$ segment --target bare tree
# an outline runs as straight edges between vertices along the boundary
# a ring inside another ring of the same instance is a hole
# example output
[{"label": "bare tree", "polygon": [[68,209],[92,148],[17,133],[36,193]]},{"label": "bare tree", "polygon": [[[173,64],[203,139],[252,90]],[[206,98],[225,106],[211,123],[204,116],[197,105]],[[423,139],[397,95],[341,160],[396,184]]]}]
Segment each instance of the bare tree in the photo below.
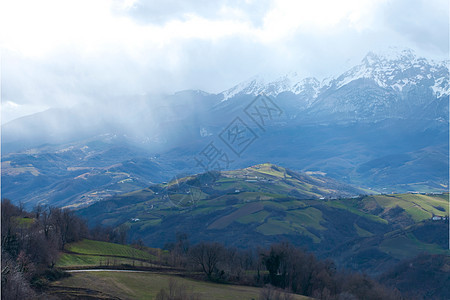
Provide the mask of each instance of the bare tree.
[{"label": "bare tree", "polygon": [[189,252],[189,256],[192,262],[196,265],[200,266],[202,270],[211,281],[213,273],[218,272],[218,266],[222,259],[222,256],[224,252],[224,246],[218,243],[207,243],[201,242],[203,243],[198,244],[191,248]]},{"label": "bare tree", "polygon": [[128,226],[124,224],[121,225],[115,229],[116,237],[117,238],[113,241],[120,244],[126,244],[127,240]]},{"label": "bare tree", "polygon": [[59,245],[61,250],[64,250],[65,244],[72,242],[77,241],[86,236],[87,236],[87,228],[85,223],[80,219],[74,215],[73,211],[67,209],[52,208],[50,211],[50,225],[49,230],[53,230],[57,234],[59,238]]},{"label": "bare tree", "polygon": [[18,266],[14,259],[8,254],[3,252],[1,259],[1,299],[18,299],[16,300],[24,299],[34,299],[36,295],[31,288],[29,283],[26,279],[24,275],[20,270],[22,266]]},{"label": "bare tree", "polygon": [[179,267],[185,267],[186,265],[186,257],[189,250],[190,243],[189,242],[188,235],[185,233],[178,232],[177,234],[176,232],[176,240],[175,242],[167,243],[164,248],[168,249],[170,252],[170,257],[169,257],[171,265]]}]

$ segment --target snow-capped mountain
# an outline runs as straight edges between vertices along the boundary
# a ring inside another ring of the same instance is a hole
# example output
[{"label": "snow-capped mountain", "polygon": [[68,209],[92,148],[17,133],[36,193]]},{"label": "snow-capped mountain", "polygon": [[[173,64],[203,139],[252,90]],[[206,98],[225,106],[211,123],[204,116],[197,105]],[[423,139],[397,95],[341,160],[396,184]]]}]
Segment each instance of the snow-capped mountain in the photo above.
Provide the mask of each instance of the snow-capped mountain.
[{"label": "snow-capped mountain", "polygon": [[449,81],[449,61],[442,61],[438,62],[417,56],[412,49],[400,50],[391,47],[388,51],[370,52],[362,59],[361,63],[357,65],[340,75],[320,81],[313,77],[301,78],[295,71],[270,82],[262,77],[255,77],[221,93],[222,102],[243,95],[255,96],[261,93],[276,98],[283,93],[287,93],[297,99],[296,109],[306,113],[300,114],[307,119],[336,118],[354,120],[374,120],[386,118],[398,118],[421,117],[436,119],[443,118],[448,120],[448,98],[450,94]]},{"label": "snow-capped mountain", "polygon": [[291,72],[272,81],[268,81],[264,76],[255,76],[250,79],[239,84],[228,90],[221,93],[223,102],[235,96],[244,94],[249,95],[256,95],[263,93],[270,96],[275,97],[284,92],[291,92],[297,95],[304,93],[311,97],[312,99],[316,98],[321,87],[320,83],[315,77],[302,78],[295,72]]},{"label": "snow-capped mountain", "polygon": [[413,50],[408,49],[399,51],[369,52],[363,60],[361,64],[357,65],[338,77],[330,83],[336,88],[340,88],[352,81],[362,78],[372,79],[381,87],[386,88],[390,88],[401,93],[404,88],[416,85],[429,85],[437,97],[450,94],[448,83],[448,73],[449,61],[437,62],[416,56]]},{"label": "snow-capped mountain", "polygon": [[329,79],[320,81],[314,77],[302,78],[296,72],[292,72],[273,81],[269,81],[262,76],[255,76],[221,93],[223,102],[239,94],[255,95],[262,93],[274,97],[283,92],[290,92],[297,95],[303,93],[307,93],[313,98],[317,98],[320,92],[330,88],[338,89],[351,82],[361,78],[370,79],[376,82],[377,85],[383,88],[390,88],[398,92],[402,92],[405,87],[416,85],[427,85],[437,97],[445,96],[450,94],[448,71],[450,66],[449,61],[445,61],[437,62],[419,57],[410,49],[399,50],[395,48],[392,48],[387,51],[369,52],[360,64],[340,75]]}]

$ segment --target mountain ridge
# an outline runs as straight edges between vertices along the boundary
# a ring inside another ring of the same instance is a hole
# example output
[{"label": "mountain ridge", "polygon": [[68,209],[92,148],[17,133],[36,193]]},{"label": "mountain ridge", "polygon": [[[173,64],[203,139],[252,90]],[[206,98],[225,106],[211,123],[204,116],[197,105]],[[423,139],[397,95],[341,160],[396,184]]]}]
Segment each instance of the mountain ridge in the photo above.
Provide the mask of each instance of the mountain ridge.
[{"label": "mountain ridge", "polygon": [[[255,96],[261,93],[274,97],[283,92],[290,92],[297,95],[312,89],[315,93],[312,98],[317,98],[319,93],[329,88],[339,88],[352,81],[362,78],[369,78],[374,79],[377,84],[382,87],[392,87],[400,92],[409,82],[402,78],[397,79],[396,82],[386,82],[392,80],[403,72],[419,68],[423,70],[427,65],[431,67],[429,71],[443,73],[444,68],[448,74],[449,60],[439,61],[429,60],[425,58],[417,56],[413,50],[409,49],[391,49],[388,51],[369,52],[361,61],[362,62],[339,75],[326,78],[321,81],[314,77],[301,77],[295,72],[291,72],[281,76],[273,80],[269,80],[260,75],[257,75],[249,79],[244,81],[229,89],[219,93],[223,97],[222,102],[240,94],[249,94]],[[448,76],[441,76],[435,79],[435,83],[432,87],[433,92],[439,97],[449,95],[450,91],[448,81]],[[399,68],[392,65],[400,66],[399,72],[393,72]],[[424,78],[423,75],[418,74],[420,80]],[[389,77],[381,76],[389,72]]]}]

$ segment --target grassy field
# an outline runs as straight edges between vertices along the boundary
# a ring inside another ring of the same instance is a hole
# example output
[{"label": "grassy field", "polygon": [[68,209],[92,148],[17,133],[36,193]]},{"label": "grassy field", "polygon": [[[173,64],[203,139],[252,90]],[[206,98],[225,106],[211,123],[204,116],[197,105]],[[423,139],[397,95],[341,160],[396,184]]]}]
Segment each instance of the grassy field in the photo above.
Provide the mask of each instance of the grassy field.
[{"label": "grassy field", "polygon": [[18,223],[16,224],[22,227],[28,227],[32,226],[35,220],[33,218],[21,217],[14,217],[13,216],[12,221]]},{"label": "grassy field", "polygon": [[352,225],[354,226],[356,230],[358,235],[361,237],[369,237],[374,235],[370,232],[366,230],[365,230],[360,227],[355,223]]},{"label": "grassy field", "polygon": [[430,218],[434,215],[441,216],[449,215],[448,206],[448,194],[436,195],[406,194],[399,194],[397,195],[379,195],[368,197],[367,201],[374,200],[383,208],[391,208],[397,206],[402,208],[417,222]]},{"label": "grassy field", "polygon": [[367,196],[361,199],[342,199],[325,202],[328,205],[337,208],[345,209],[351,212],[380,223],[386,223],[388,222],[376,214],[372,213],[373,208],[378,207],[382,209],[380,213],[393,208],[398,207],[402,208],[416,223],[424,220],[431,219],[433,215],[440,216],[449,216],[448,199],[448,192],[440,195],[406,194],[384,195],[377,195]]},{"label": "grassy field", "polygon": [[258,202],[253,202],[243,206],[237,210],[232,213],[217,220],[211,224],[208,228],[209,229],[219,229],[227,227],[230,224],[238,219],[238,218],[247,216],[253,213],[261,211],[264,207],[264,205]]},{"label": "grassy field", "polygon": [[149,260],[155,259],[154,256],[144,251],[133,248],[129,246],[111,243],[84,239],[84,240],[68,245],[66,248],[68,251],[80,254],[92,255],[124,257],[129,258]]},{"label": "grassy field", "polygon": [[[168,289],[170,278],[176,279],[177,284],[186,287],[188,291],[197,294],[203,299],[257,299],[262,289],[253,287],[213,283],[195,280],[174,275],[169,269],[167,273],[143,272],[118,272],[106,271],[71,273],[70,277],[52,283],[50,291],[55,295],[75,298],[92,297],[99,299],[154,299],[161,289]],[[107,266],[116,266],[125,265],[139,267],[154,267],[153,263],[143,260],[152,260],[154,256],[144,251],[138,250],[128,246],[90,240],[82,240],[82,241],[68,245],[67,250],[71,252],[62,253],[57,265],[63,268],[78,269]],[[293,299],[307,299],[309,298],[294,294]]]},{"label": "grassy field", "polygon": [[155,260],[156,257],[146,252],[129,246],[85,239],[81,241],[67,245],[66,250],[70,252],[62,253],[57,263],[57,267],[68,268],[104,266],[114,266],[127,265],[143,267],[150,267],[154,265],[150,262]]},{"label": "grassy field", "polygon": [[409,234],[405,234],[404,236],[397,236],[390,238],[386,239],[382,242],[380,246],[380,250],[395,257],[399,259],[406,259],[424,252],[429,253],[450,255],[450,250],[446,250],[441,248],[435,244],[429,244],[418,241],[413,235]]},{"label": "grassy field", "polygon": [[113,257],[108,256],[88,255],[82,255],[63,253],[60,257],[57,263],[57,267],[68,268],[68,267],[73,268],[93,267],[100,266],[112,266],[127,265],[141,267],[151,267],[155,265],[153,263],[133,259],[129,258]]},{"label": "grassy field", "polygon": [[[102,271],[103,272],[88,272],[72,273],[71,277],[53,283],[53,287],[63,289],[64,287],[75,288],[82,288],[101,292],[122,299],[155,299],[158,292],[162,289],[168,289],[169,279],[173,278],[181,285],[186,286],[188,290],[199,295],[203,299],[215,299],[219,300],[238,299],[258,299],[261,289],[254,287],[232,285],[211,283],[184,278],[172,275],[165,275],[154,273],[126,273]],[[293,300],[312,299],[310,298],[298,295],[293,295]]]},{"label": "grassy field", "polygon": [[356,208],[354,204],[354,200],[350,199],[344,199],[342,200],[336,200],[325,202],[326,205],[330,206],[335,208],[348,210],[348,211],[352,213],[376,222],[384,224],[388,224],[388,221],[376,215],[371,214],[360,210],[360,209]]}]

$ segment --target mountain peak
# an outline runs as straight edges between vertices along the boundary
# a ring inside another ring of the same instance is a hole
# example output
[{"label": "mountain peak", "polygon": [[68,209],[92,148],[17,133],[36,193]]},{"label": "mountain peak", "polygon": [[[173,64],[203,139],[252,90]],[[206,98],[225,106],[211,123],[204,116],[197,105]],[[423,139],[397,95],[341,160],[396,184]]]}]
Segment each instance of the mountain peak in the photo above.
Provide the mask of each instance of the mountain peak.
[{"label": "mountain peak", "polygon": [[408,89],[414,86],[427,85],[431,85],[432,92],[438,97],[448,95],[448,70],[446,62],[438,62],[417,56],[414,50],[391,47],[385,50],[379,51],[371,51],[364,57],[360,64],[352,68],[335,79],[330,81],[330,86],[338,89],[355,80],[364,78],[373,80],[379,87],[390,89],[400,93],[405,89]]},{"label": "mountain peak", "polygon": [[316,78],[312,77],[305,78],[300,76],[297,72],[290,72],[284,75],[274,79],[273,74],[269,77],[260,75],[255,76],[221,93],[223,97],[223,101],[227,100],[237,95],[251,95],[255,96],[261,93],[274,97],[284,92],[290,92],[296,95],[302,94],[303,99],[307,99],[307,103],[311,103],[317,98],[324,87],[333,87],[338,89],[352,81],[362,78],[373,79],[380,87],[387,88],[391,88],[397,92],[402,92],[404,87],[418,84],[422,84],[422,80],[428,80],[433,79],[435,83],[432,88],[433,93],[438,97],[448,94],[447,84],[448,80],[445,77],[448,67],[448,62],[436,62],[417,56],[414,50],[406,48],[390,47],[384,50],[370,51],[362,60],[360,64],[355,66],[346,72],[337,77],[331,78],[324,80],[320,83]]},{"label": "mountain peak", "polygon": [[415,51],[407,48],[403,49],[395,47],[391,47],[385,50],[371,51],[363,58],[362,62],[367,65],[371,65],[382,62],[388,62],[409,61],[414,61],[417,57]]},{"label": "mountain peak", "polygon": [[314,98],[316,97],[321,86],[320,82],[315,77],[309,77],[305,78],[301,76],[296,72],[290,72],[274,79],[268,76],[256,75],[221,93],[223,97],[223,102],[239,94],[251,95],[255,96],[261,93],[275,97],[279,94],[285,92],[291,92],[297,95],[306,92],[310,97]]}]

